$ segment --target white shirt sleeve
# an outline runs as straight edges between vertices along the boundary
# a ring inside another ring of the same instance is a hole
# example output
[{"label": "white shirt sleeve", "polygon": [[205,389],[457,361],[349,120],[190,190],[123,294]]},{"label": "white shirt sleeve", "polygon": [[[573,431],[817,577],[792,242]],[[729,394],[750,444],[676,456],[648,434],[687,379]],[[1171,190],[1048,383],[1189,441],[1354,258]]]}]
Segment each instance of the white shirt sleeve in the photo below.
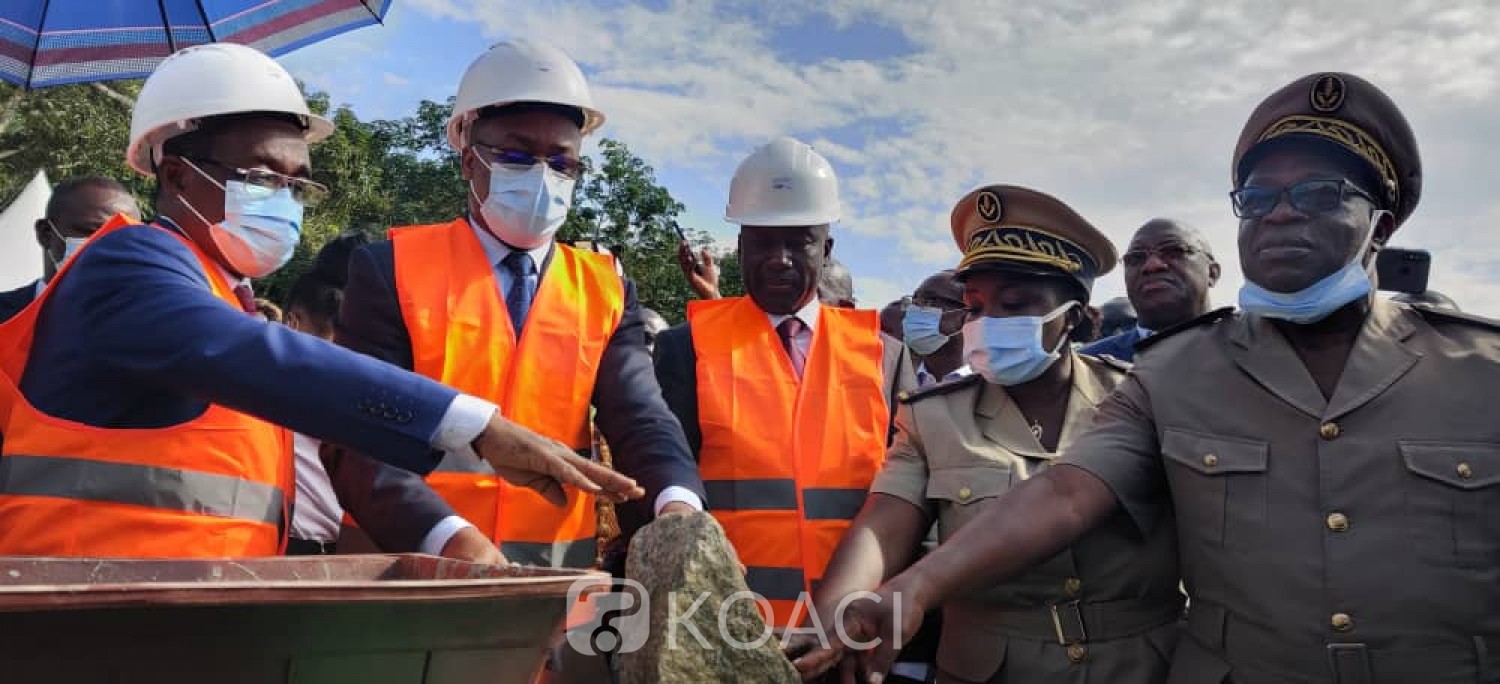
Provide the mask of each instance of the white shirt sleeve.
[{"label": "white shirt sleeve", "polygon": [[421,553],[435,556],[440,555],[443,549],[452,538],[459,532],[472,525],[461,517],[455,515],[446,517],[434,526],[423,539],[419,547]]},{"label": "white shirt sleeve", "polygon": [[684,502],[699,511],[705,510],[703,503],[696,493],[682,486],[673,485],[665,488],[660,492],[654,503],[654,512],[659,515],[662,509],[668,504],[674,502]]},{"label": "white shirt sleeve", "polygon": [[481,435],[490,421],[498,410],[497,405],[474,396],[460,393],[452,401],[439,423],[430,445],[442,451],[473,456],[471,443]]}]

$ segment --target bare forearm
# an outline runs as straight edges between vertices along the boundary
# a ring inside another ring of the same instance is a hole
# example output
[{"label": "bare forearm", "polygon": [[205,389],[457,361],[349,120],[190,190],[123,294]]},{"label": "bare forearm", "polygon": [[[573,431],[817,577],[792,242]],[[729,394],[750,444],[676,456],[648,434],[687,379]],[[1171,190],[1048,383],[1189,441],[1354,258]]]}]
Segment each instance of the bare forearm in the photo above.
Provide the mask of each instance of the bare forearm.
[{"label": "bare forearm", "polygon": [[939,605],[947,598],[984,585],[1007,580],[1063,550],[1114,512],[1120,503],[1102,480],[1079,468],[1059,464],[1026,481],[992,503],[978,516],[924,559],[891,581],[893,585],[916,593],[916,600],[928,607]]},{"label": "bare forearm", "polygon": [[904,500],[886,494],[872,493],[835,550],[814,597],[814,604],[822,615],[832,615],[837,603],[850,593],[875,589],[892,576],[909,566],[930,523],[925,512]]}]

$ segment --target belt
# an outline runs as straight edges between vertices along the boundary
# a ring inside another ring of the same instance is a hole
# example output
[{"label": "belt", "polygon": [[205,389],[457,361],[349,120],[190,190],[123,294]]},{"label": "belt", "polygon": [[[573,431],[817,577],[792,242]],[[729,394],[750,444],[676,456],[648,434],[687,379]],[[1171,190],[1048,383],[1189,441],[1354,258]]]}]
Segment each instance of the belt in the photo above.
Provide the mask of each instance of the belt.
[{"label": "belt", "polygon": [[1290,635],[1290,631],[1264,628],[1243,619],[1219,605],[1195,598],[1189,611],[1188,632],[1194,640],[1208,648],[1237,672],[1276,675],[1327,673],[1333,684],[1379,684],[1387,682],[1486,681],[1496,673],[1500,637],[1455,635],[1447,639],[1393,645],[1357,641],[1358,630],[1350,634],[1350,640],[1309,644]]},{"label": "belt", "polygon": [[336,542],[324,542],[294,538],[289,538],[285,555],[292,556],[323,555],[332,555],[336,553]]},{"label": "belt", "polygon": [[986,616],[986,621],[1000,627],[1004,633],[1025,638],[1055,640],[1060,646],[1110,640],[1132,636],[1181,619],[1183,612],[1183,599],[1178,597],[1171,600],[1156,600],[1134,599],[1100,602],[1073,601],[1025,611],[1007,611]]}]

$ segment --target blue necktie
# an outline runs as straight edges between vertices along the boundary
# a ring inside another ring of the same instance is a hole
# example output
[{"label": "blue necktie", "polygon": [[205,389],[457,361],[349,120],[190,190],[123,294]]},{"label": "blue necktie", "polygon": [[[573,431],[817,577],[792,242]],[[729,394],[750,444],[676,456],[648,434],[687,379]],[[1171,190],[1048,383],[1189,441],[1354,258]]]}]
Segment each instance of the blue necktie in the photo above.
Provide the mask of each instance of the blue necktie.
[{"label": "blue necktie", "polygon": [[513,251],[504,258],[502,264],[512,273],[512,282],[506,297],[506,306],[517,338],[519,339],[526,318],[533,301],[537,285],[537,271],[535,263],[529,253],[520,251]]}]

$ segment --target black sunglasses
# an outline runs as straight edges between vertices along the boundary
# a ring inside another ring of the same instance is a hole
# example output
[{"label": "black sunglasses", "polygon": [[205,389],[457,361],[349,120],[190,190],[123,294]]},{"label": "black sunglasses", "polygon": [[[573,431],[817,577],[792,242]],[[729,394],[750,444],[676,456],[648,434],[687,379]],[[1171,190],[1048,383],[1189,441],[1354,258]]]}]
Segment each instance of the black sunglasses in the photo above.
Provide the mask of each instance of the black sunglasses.
[{"label": "black sunglasses", "polygon": [[487,164],[496,164],[519,168],[529,168],[539,163],[544,163],[552,170],[566,177],[576,179],[583,173],[583,165],[581,160],[561,154],[542,157],[523,151],[505,149],[474,142],[471,146],[479,159]]},{"label": "black sunglasses", "polygon": [[1230,195],[1234,212],[1238,218],[1247,219],[1261,218],[1273,212],[1284,195],[1292,208],[1309,215],[1328,213],[1340,207],[1350,194],[1365,198],[1373,204],[1378,204],[1373,197],[1345,179],[1310,180],[1279,188],[1259,186],[1248,186],[1232,191]]}]

